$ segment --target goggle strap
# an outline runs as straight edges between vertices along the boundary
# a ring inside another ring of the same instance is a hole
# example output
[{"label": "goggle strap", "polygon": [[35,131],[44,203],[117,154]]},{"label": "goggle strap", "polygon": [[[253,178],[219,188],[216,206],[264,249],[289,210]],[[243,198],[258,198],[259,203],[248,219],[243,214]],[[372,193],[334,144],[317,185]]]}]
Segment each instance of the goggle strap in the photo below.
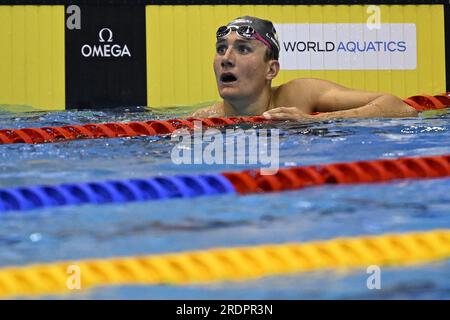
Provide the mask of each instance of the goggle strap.
[{"label": "goggle strap", "polygon": [[255,32],[255,35],[254,33],[256,39],[262,42],[267,46],[272,49],[273,48],[271,44],[263,37],[257,32]]}]

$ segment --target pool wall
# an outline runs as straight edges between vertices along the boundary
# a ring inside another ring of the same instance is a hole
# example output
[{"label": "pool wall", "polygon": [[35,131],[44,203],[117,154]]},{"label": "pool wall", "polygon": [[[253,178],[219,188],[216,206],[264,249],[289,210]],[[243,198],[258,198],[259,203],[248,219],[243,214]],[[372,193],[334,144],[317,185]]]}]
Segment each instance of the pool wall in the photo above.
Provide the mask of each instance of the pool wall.
[{"label": "pool wall", "polygon": [[51,110],[137,106],[165,107],[176,105],[189,105],[218,100],[212,65],[215,47],[215,29],[240,15],[252,15],[272,20],[280,35],[280,61],[282,70],[273,85],[277,85],[299,77],[323,78],[354,88],[393,93],[403,98],[420,93],[434,94],[446,91],[446,64],[445,17],[449,7],[442,1],[363,1],[312,1],[292,0],[265,2],[257,1],[195,1],[119,0],[101,1],[49,1],[41,0],[19,1],[7,0],[0,4],[0,111],[12,105],[30,106],[36,110]]}]

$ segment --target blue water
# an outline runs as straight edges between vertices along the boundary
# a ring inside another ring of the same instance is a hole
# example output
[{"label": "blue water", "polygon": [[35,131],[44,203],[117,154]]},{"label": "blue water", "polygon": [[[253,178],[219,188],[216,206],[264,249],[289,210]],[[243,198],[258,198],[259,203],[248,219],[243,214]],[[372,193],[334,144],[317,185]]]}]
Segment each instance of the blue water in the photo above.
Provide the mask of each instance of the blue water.
[{"label": "blue water", "polygon": [[[450,178],[429,180],[412,180],[370,185],[326,186],[288,192],[245,196],[229,195],[185,200],[181,199],[116,205],[90,205],[43,209],[26,212],[13,212],[0,215],[0,266],[4,266],[77,259],[162,253],[211,248],[328,239],[339,237],[428,230],[450,227]],[[449,260],[403,268],[382,268],[381,290],[369,290],[366,286],[368,274],[362,269],[343,272],[325,271],[244,281],[194,286],[123,286],[98,288],[72,296],[72,298],[175,299],[450,299],[450,264]],[[0,187],[145,177],[186,173],[204,173],[249,168],[243,165],[174,165],[169,155],[176,143],[167,137],[138,137],[132,138],[87,140],[31,145],[22,144],[0,145]],[[280,165],[285,166],[430,155],[450,154],[450,113],[427,113],[416,119],[387,119],[341,120],[318,123],[280,123]],[[0,112],[0,128],[17,128],[97,122],[143,120],[184,116],[184,112],[169,115],[135,110],[130,112],[94,111],[13,114]],[[257,130],[275,127],[258,125]]]}]

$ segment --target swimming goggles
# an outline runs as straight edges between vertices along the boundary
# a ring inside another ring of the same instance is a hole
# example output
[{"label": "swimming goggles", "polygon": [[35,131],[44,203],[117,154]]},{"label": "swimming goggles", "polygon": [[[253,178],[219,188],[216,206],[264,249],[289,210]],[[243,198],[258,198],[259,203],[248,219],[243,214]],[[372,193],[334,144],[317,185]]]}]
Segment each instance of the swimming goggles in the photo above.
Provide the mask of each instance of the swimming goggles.
[{"label": "swimming goggles", "polygon": [[252,27],[250,26],[222,26],[220,27],[219,27],[216,33],[216,38],[219,39],[223,38],[227,36],[234,30],[240,37],[248,40],[255,39],[260,41],[270,48],[272,48],[272,45]]}]

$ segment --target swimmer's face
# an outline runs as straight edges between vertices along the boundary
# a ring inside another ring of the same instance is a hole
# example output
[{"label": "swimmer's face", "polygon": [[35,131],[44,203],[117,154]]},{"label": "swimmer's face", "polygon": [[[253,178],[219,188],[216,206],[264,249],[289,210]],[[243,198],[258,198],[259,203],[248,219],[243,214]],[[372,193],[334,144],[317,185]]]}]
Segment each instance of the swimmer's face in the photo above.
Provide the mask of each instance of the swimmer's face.
[{"label": "swimmer's face", "polygon": [[[251,98],[259,95],[270,80],[274,78],[278,72],[279,65],[277,61],[273,60],[265,61],[265,55],[267,48],[261,41],[255,40],[247,40],[237,36],[236,32],[232,32],[226,37],[218,40],[216,44],[216,52],[213,65],[219,93],[222,98],[231,101],[239,99],[247,99],[251,102]],[[274,73],[273,63],[277,66],[276,70]]]}]

